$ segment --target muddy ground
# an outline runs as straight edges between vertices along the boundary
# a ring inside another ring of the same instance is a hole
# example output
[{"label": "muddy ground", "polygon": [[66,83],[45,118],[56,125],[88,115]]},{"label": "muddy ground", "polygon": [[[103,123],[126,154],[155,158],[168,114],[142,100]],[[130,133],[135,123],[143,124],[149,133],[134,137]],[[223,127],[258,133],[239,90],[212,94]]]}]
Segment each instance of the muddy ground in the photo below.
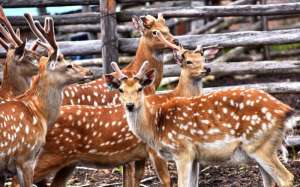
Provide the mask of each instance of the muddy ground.
[{"label": "muddy ground", "polygon": [[[259,171],[258,166],[253,166],[241,165],[239,166],[210,166],[202,167],[200,175],[199,186],[204,187],[262,187],[262,180]],[[117,168],[113,169],[91,170],[77,169],[73,177],[69,182],[69,186],[84,186],[89,187],[104,186],[117,187],[121,186],[122,179],[121,170]],[[156,187],[160,186],[160,184],[153,169],[148,162],[144,178],[142,182],[142,186],[152,187]],[[295,181],[294,186],[300,186],[300,162],[294,161],[284,165],[295,175]],[[170,163],[169,168],[172,176],[172,180],[173,184],[176,184],[177,178],[176,171],[174,163]]]}]

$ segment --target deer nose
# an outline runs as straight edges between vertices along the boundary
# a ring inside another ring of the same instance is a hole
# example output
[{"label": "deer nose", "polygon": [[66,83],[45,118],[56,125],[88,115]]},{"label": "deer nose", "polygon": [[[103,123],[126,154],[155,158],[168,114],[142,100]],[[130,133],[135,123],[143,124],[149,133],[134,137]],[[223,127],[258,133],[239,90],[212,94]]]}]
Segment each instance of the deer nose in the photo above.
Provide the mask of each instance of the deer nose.
[{"label": "deer nose", "polygon": [[88,76],[93,76],[95,74],[90,70],[85,74]]},{"label": "deer nose", "polygon": [[131,110],[132,112],[134,108],[134,104],[132,103],[127,103],[126,106],[127,110],[131,112]]},{"label": "deer nose", "polygon": [[178,39],[174,39],[173,42],[175,45],[179,45],[180,44]]},{"label": "deer nose", "polygon": [[211,68],[207,67],[204,67],[205,71],[206,76],[207,75],[211,72]]},{"label": "deer nose", "polygon": [[211,72],[211,68],[207,67],[204,67],[204,68],[208,74],[209,73]]}]

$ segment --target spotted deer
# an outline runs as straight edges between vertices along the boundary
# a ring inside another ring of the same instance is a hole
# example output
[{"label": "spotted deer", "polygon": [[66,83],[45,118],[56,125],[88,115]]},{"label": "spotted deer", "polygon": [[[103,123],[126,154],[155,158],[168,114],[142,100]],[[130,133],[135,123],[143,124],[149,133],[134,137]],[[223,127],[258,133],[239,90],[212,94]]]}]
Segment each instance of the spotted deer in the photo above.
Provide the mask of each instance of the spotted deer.
[{"label": "spotted deer", "polygon": [[[149,68],[154,68],[158,72],[156,78],[154,85],[156,89],[159,85],[163,75],[162,51],[169,47],[158,37],[158,33],[162,33],[162,34],[169,42],[174,43],[178,42],[174,38],[170,33],[169,29],[166,25],[164,19],[160,14],[157,19],[152,16],[148,15],[148,16],[137,17],[133,17],[132,22],[133,20],[134,25],[141,34],[138,47],[134,61],[124,68],[122,69],[124,70],[137,72],[140,67],[145,60],[149,61]],[[105,83],[104,79],[101,78],[85,84],[81,85],[74,85],[67,87],[64,91],[64,99],[63,104],[66,105],[90,105],[97,106],[111,104],[116,104],[120,103],[119,98],[118,92],[114,91],[111,92]]]},{"label": "spotted deer", "polygon": [[[39,71],[37,76],[35,77],[29,90],[12,100],[3,100],[0,106],[0,124],[1,132],[0,157],[1,185],[4,186],[5,178],[8,175],[15,175],[17,174],[21,187],[32,187],[33,170],[40,151],[45,142],[48,125],[53,123],[56,119],[58,114],[62,99],[62,93],[64,86],[86,80],[91,78],[91,72],[81,67],[68,64],[60,64],[55,67],[51,66],[52,60],[49,64],[49,57],[41,57],[39,64]],[[49,45],[43,44],[49,48],[49,55],[53,51]]]},{"label": "spotted deer", "polygon": [[[150,67],[156,69],[158,73],[155,82],[154,86],[152,88],[148,87],[147,93],[154,92],[154,87],[157,88],[162,78],[163,72],[162,55],[162,51],[168,47],[161,39],[158,35],[158,33],[161,33],[167,41],[171,42],[176,44],[176,39],[171,35],[169,30],[162,15],[159,15],[157,19],[152,16],[147,16],[137,17],[133,17],[132,21],[137,30],[141,33],[141,36],[135,58],[136,59],[122,70],[127,71],[137,71],[145,60],[148,60],[150,63]],[[116,104],[120,103],[119,98],[119,94],[115,91],[111,92],[107,86],[104,79],[101,78],[85,84],[81,85],[73,85],[66,88],[64,92],[64,98],[63,105],[91,105],[96,106],[105,105]],[[127,170],[132,170],[132,164],[131,167],[124,167],[124,174],[126,175],[130,175],[130,172],[127,174]],[[125,181],[129,181],[128,177]]]},{"label": "spotted deer", "polygon": [[293,109],[261,90],[240,88],[226,89],[197,97],[185,98],[176,97],[165,103],[153,105],[149,102],[148,97],[144,96],[142,90],[153,82],[155,75],[155,71],[151,70],[145,73],[145,66],[148,64],[144,64],[137,75],[133,77],[128,77],[118,70],[119,76],[107,80],[109,85],[120,91],[120,97],[123,105],[130,130],[144,142],[167,160],[174,160],[176,164],[178,173],[178,186],[183,187],[192,187],[197,186],[198,180],[199,162],[204,164],[217,163],[238,163],[254,161],[258,164],[263,178],[263,182],[264,186],[274,186],[275,184],[286,187],[293,184],[293,176],[282,164],[279,160],[277,154],[277,149],[281,145],[283,136],[286,129],[291,128],[295,125],[295,112]]},{"label": "spotted deer", "polygon": [[0,44],[4,47],[7,52],[6,58],[3,64],[3,78],[0,90],[0,98],[11,98],[21,94],[25,92],[29,88],[32,76],[36,75],[38,71],[37,61],[40,57],[34,49],[38,43],[34,42],[30,49],[25,48],[26,42],[23,42],[20,37],[19,32],[14,32],[12,26],[5,15],[2,7],[0,5],[0,22],[6,27],[0,26],[0,32],[4,38],[0,38]]},{"label": "spotted deer", "polygon": [[[149,157],[153,162],[162,184],[165,186],[170,186],[170,178],[167,169],[166,163],[161,160],[153,151],[147,147],[129,131],[124,111],[122,106],[98,106],[98,107],[82,105],[70,105],[61,107],[60,115],[53,128],[49,129],[46,140],[46,144],[37,164],[35,172],[34,180],[38,182],[50,174],[56,173],[51,186],[60,187],[64,186],[76,165],[81,164],[92,164],[98,167],[103,166],[115,166],[127,163],[131,161],[138,160],[136,171],[135,180],[129,178],[128,181],[124,181],[124,186],[139,186],[139,182],[143,175],[145,160]],[[202,88],[201,79],[209,72],[204,66],[205,59],[203,52],[199,47],[193,51],[186,50],[180,47],[172,46],[173,44],[165,43],[176,50],[174,55],[182,69],[179,83],[175,91],[165,94],[161,94],[157,101],[164,102],[176,96],[195,96],[202,93]],[[216,48],[204,50],[209,54],[216,53]],[[125,71],[127,76],[132,76],[132,72]]]}]

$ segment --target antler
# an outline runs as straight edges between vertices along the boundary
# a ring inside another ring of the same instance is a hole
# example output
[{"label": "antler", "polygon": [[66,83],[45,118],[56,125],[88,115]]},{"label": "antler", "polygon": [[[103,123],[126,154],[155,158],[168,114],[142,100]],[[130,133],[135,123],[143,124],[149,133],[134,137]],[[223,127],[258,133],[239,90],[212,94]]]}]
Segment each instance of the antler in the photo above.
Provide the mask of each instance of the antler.
[{"label": "antler", "polygon": [[[14,31],[12,26],[7,18],[4,13],[4,11],[1,5],[0,6],[0,22],[5,25],[8,30],[8,31],[10,35],[10,37],[5,39],[9,40],[15,44],[15,45],[20,46],[24,43],[23,42],[19,37]],[[1,33],[5,36],[3,37],[6,37],[4,33],[3,33],[1,29]],[[7,31],[6,32],[7,34]]]},{"label": "antler", "polygon": [[32,15],[28,13],[25,13],[24,15],[26,19],[27,23],[28,23],[30,28],[35,35],[42,43],[39,43],[43,46],[47,48],[49,48],[49,46],[52,46],[40,31],[36,26],[34,21]]},{"label": "antler", "polygon": [[149,64],[148,60],[147,62],[146,60],[140,68],[138,72],[135,76],[136,78],[141,79],[145,73],[146,70]]},{"label": "antler", "polygon": [[127,78],[127,77],[120,69],[116,62],[111,62],[111,65],[115,72],[117,73],[121,80],[125,78]]},{"label": "antler", "polygon": [[176,50],[180,50],[183,48],[180,46],[178,46],[169,42],[169,41],[165,39],[162,33],[158,31],[156,31],[157,34],[156,35],[159,39],[171,48]]},{"label": "antler", "polygon": [[0,45],[4,48],[6,49],[4,50],[8,50],[9,49],[9,45],[6,41],[1,38],[0,39]]}]

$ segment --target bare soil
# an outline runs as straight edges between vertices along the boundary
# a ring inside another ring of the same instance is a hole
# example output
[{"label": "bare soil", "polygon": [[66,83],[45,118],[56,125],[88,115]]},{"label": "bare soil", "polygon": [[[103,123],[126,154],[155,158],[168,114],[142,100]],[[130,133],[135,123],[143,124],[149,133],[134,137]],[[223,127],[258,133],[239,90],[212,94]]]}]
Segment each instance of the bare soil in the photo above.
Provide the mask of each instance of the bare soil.
[{"label": "bare soil", "polygon": [[[205,166],[201,167],[199,186],[204,187],[262,187],[262,179],[259,172],[258,166],[239,165],[241,166]],[[117,169],[113,169],[89,170],[77,169],[72,178],[69,182],[69,186],[86,186],[90,187],[103,186],[110,186],[117,187],[121,186],[122,178],[121,172]],[[145,172],[144,178],[141,186],[154,187],[160,186],[159,181],[153,169],[148,162]],[[300,186],[300,162],[292,161],[284,165],[295,175],[295,181],[294,186]],[[172,179],[173,184],[176,184],[177,179],[176,168],[174,163],[169,163],[169,167]]]}]

